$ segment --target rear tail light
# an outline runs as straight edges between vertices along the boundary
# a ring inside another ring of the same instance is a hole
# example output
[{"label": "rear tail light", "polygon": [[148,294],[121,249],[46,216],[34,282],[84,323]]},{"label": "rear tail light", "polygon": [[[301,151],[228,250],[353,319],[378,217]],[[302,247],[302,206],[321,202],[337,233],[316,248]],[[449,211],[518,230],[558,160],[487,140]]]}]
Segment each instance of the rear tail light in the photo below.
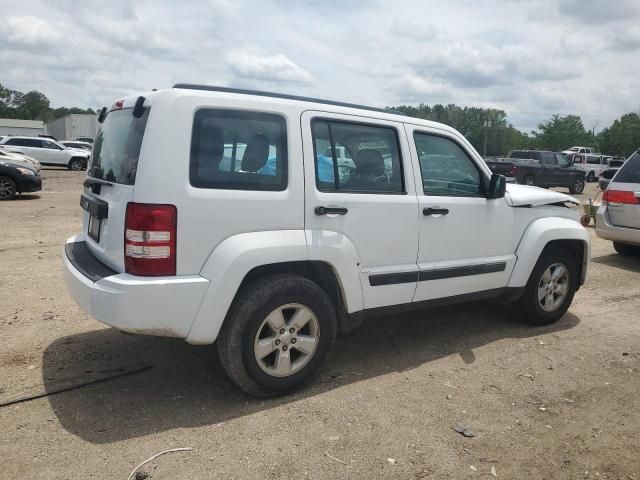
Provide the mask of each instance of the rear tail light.
[{"label": "rear tail light", "polygon": [[517,173],[517,168],[516,166],[512,166],[508,173],[508,176],[515,177]]},{"label": "rear tail light", "polygon": [[176,274],[176,240],[177,210],[174,205],[150,204],[128,203],[126,212],[124,245],[125,249],[125,271],[130,274],[142,276],[172,276]]},{"label": "rear tail light", "polygon": [[640,204],[640,198],[636,197],[635,193],[630,191],[606,190],[603,195],[603,201],[610,203],[631,204]]}]

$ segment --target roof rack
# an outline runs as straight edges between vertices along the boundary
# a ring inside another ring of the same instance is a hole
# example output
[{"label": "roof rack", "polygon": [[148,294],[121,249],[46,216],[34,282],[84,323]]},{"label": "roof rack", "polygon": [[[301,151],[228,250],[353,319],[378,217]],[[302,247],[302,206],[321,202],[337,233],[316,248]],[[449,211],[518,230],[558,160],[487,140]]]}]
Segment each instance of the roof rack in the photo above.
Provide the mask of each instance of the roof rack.
[{"label": "roof rack", "polygon": [[352,108],[398,115],[407,116],[402,112],[384,108],[379,108],[343,102],[300,96],[253,90],[193,84],[177,83],[172,88],[180,89],[184,89],[210,91],[241,94],[259,96],[283,99],[307,102],[319,103],[328,105]]}]

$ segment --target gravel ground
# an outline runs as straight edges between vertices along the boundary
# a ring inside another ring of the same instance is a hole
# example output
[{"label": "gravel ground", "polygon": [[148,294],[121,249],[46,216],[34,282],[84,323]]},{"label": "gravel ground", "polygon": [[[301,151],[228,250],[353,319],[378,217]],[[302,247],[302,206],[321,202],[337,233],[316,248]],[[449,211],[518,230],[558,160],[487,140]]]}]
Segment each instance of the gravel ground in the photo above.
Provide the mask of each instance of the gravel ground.
[{"label": "gravel ground", "polygon": [[[572,308],[558,324],[540,329],[523,325],[512,311],[496,302],[482,302],[367,322],[352,335],[340,337],[320,379],[300,394],[264,402],[244,396],[226,379],[212,347],[192,347],[180,340],[124,335],[87,317],[65,292],[59,256],[65,238],[80,231],[81,217],[78,203],[83,174],[54,169],[43,170],[45,191],[0,205],[0,402],[27,393],[48,392],[72,382],[98,379],[128,369],[151,365],[146,371],[0,409],[0,478],[125,479],[137,464],[156,453],[170,448],[191,447],[192,451],[166,454],[141,468],[154,479],[265,478],[403,478],[547,478],[640,479],[640,258],[623,258],[593,233],[593,261],[588,283],[577,293]],[[458,423],[475,432],[470,439],[453,430]]]}]

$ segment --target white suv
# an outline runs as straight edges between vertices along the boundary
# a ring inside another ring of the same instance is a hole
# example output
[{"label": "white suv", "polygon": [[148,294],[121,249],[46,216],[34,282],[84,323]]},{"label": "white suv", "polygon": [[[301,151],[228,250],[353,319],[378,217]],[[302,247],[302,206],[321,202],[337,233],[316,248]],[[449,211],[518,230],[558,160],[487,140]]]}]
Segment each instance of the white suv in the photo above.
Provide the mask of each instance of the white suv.
[{"label": "white suv", "polygon": [[[565,313],[587,273],[591,243],[574,210],[565,206],[578,201],[564,194],[533,187],[506,184],[503,176],[494,175],[462,134],[445,125],[408,117],[389,111],[292,96],[192,85],[178,85],[170,89],[124,98],[103,111],[81,204],[85,211],[83,232],[67,240],[62,256],[67,286],[73,298],[95,318],[126,332],[177,337],[193,344],[216,344],[226,372],[241,388],[257,396],[279,395],[296,389],[314,377],[333,343],[337,331],[349,331],[371,314],[386,314],[392,323],[398,311],[497,296],[517,304],[528,321],[539,326],[556,321]],[[345,148],[356,169],[339,172],[337,146]]]},{"label": "white suv", "polygon": [[91,153],[85,150],[68,148],[54,141],[47,138],[35,137],[12,136],[1,139],[0,144],[8,151],[18,153],[30,156],[39,161],[42,165],[65,166],[71,170],[78,171],[85,169],[89,160]]}]

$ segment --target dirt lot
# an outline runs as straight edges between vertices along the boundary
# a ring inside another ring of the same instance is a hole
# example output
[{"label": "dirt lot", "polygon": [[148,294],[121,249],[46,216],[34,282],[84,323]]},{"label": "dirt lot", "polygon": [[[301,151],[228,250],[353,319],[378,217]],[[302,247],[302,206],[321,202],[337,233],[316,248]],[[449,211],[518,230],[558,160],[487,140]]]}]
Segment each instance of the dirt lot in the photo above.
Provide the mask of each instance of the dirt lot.
[{"label": "dirt lot", "polygon": [[[139,462],[167,448],[192,447],[193,451],[167,454],[142,468],[154,479],[237,478],[404,478],[493,478],[491,467],[498,478],[640,479],[640,258],[622,258],[593,234],[593,263],[588,283],[578,292],[569,313],[555,326],[535,329],[521,324],[512,312],[497,303],[484,302],[368,322],[352,335],[340,337],[320,380],[296,395],[272,401],[258,401],[241,394],[225,377],[212,347],[192,347],[179,340],[124,335],[91,319],[78,308],[65,291],[59,256],[64,239],[80,230],[81,173],[52,169],[44,171],[44,192],[0,205],[0,401],[114,374],[119,369],[152,365],[143,372],[0,409],[0,478],[5,479],[125,478]],[[469,439],[453,430],[460,422],[477,434]]]}]

